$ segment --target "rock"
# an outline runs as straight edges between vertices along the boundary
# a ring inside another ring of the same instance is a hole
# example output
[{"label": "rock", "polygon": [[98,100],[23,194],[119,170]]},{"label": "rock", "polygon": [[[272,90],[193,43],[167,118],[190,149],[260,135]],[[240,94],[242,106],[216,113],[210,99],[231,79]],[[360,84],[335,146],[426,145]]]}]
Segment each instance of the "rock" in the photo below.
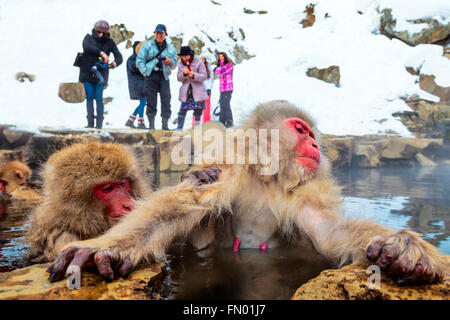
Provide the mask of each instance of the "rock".
[{"label": "rock", "polygon": [[127,30],[127,29],[124,24],[115,24],[110,27],[110,36],[113,41],[117,44],[132,38],[134,36],[134,32]]},{"label": "rock", "polygon": [[155,145],[156,143],[155,139],[151,135],[148,130],[130,130],[125,132],[121,129],[117,130],[118,129],[109,129],[105,131],[107,131],[111,136],[114,140],[114,142],[135,145],[133,144],[146,145]]},{"label": "rock", "polygon": [[302,24],[304,28],[313,26],[313,25],[315,21],[314,8],[316,4],[312,4],[307,5],[304,11],[302,12],[306,13],[306,18],[301,21],[300,24]]},{"label": "rock", "polygon": [[438,148],[442,146],[443,142],[442,139],[434,139],[412,138],[407,138],[393,137],[393,138],[384,140],[380,143],[382,143],[381,157],[388,160],[393,159],[410,159],[416,156],[417,153],[422,152],[426,153],[426,149],[436,147],[433,144],[437,145]]},{"label": "rock", "polygon": [[448,44],[447,46],[443,48],[443,56],[449,59],[450,59],[450,47]]},{"label": "rock", "polygon": [[440,98],[440,102],[450,102],[450,87],[443,87],[436,84],[434,75],[429,75],[421,74],[419,80],[419,84],[421,89],[430,93]]},{"label": "rock", "polygon": [[133,145],[132,148],[140,167],[144,172],[146,174],[150,174],[159,171],[159,146],[153,145]]},{"label": "rock", "polygon": [[83,102],[86,98],[84,87],[82,83],[80,82],[77,82],[73,83],[60,83],[59,90],[59,97],[66,102],[71,103],[78,103]]},{"label": "rock", "polygon": [[[372,273],[366,273],[367,268],[361,265],[352,264],[338,269],[331,269],[321,272],[319,276],[302,285],[295,293],[291,299],[294,300],[431,300],[448,300],[450,296],[449,286],[450,280],[448,276],[442,282],[430,285],[402,286],[397,285],[389,276],[382,273],[381,276],[380,286],[378,289],[374,288],[369,289],[367,282]],[[450,260],[447,255],[447,261],[450,262]]]},{"label": "rock", "polygon": [[417,153],[415,157],[416,161],[422,166],[436,166],[436,163],[432,161],[432,160],[420,153]]},{"label": "rock", "polygon": [[[188,169],[190,164],[191,144],[189,143],[187,152],[181,160],[180,158],[174,159],[172,157],[172,152],[175,147],[181,148],[181,142],[186,133],[182,131],[151,130],[150,129],[150,133],[158,145],[159,147],[159,169],[161,172],[166,171],[184,171]],[[179,155],[183,155],[181,152]]]},{"label": "rock", "polygon": [[248,60],[256,56],[254,55],[252,55],[248,53],[248,51],[242,46],[237,44],[233,47],[232,56],[234,57],[234,61],[237,65],[245,60]]},{"label": "rock", "polygon": [[27,80],[28,78],[29,82],[33,82],[35,80],[36,76],[31,74],[28,74],[24,72],[17,72],[15,76],[16,80],[20,81],[18,82],[24,82],[26,78]]},{"label": "rock", "polygon": [[352,155],[352,166],[362,168],[371,168],[380,166],[381,162],[379,156],[379,149],[377,144],[371,143],[361,143],[355,145],[354,151]]},{"label": "rock", "polygon": [[194,36],[190,41],[189,39],[188,44],[195,53],[197,55],[201,55],[202,51],[202,49],[205,45],[205,44],[201,39],[196,36]]},{"label": "rock", "polygon": [[385,9],[381,12],[379,29],[380,33],[392,38],[398,39],[412,46],[415,46],[419,44],[438,44],[445,41],[450,36],[450,23],[443,25],[436,20],[432,18],[409,20],[406,21],[415,24],[427,24],[427,27],[416,33],[410,33],[407,31],[396,31],[396,21],[392,16],[392,9]]},{"label": "rock", "polygon": [[315,67],[308,69],[306,73],[308,76],[316,78],[324,81],[330,83],[334,83],[336,87],[340,87],[340,73],[339,66],[334,65],[327,68],[319,69]]},{"label": "rock", "polygon": [[19,161],[25,163],[27,159],[26,151],[22,150],[0,150],[0,167],[1,167],[6,163],[10,161]]},{"label": "rock", "polygon": [[3,129],[2,134],[4,137],[8,147],[12,149],[20,147],[28,143],[34,134],[33,132],[29,132],[17,130],[14,130],[13,128]]},{"label": "rock", "polygon": [[261,14],[265,14],[269,13],[265,10],[254,11],[250,9],[248,9],[244,7],[243,10],[244,13],[249,14],[256,14],[254,13]]},{"label": "rock", "polygon": [[353,140],[351,137],[341,137],[323,134],[320,138],[320,143],[324,153],[332,163],[333,167],[337,168],[340,167],[349,167],[352,160]]},{"label": "rock", "polygon": [[164,265],[157,263],[144,265],[133,271],[127,279],[119,278],[110,283],[105,282],[100,276],[87,271],[82,271],[81,288],[77,290],[68,288],[67,280],[63,280],[58,282],[53,283],[49,282],[46,270],[51,263],[39,264],[5,273],[0,273],[0,299],[3,300],[110,300],[137,300],[160,299],[159,290],[160,290],[165,271]]}]

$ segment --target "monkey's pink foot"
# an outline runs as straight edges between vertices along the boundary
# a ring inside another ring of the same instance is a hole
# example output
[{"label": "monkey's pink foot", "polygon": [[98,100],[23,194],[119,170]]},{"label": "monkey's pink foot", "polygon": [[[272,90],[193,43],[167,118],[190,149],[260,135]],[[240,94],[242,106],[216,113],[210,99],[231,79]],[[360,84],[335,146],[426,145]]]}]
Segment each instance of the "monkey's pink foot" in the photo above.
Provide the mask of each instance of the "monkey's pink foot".
[{"label": "monkey's pink foot", "polygon": [[260,243],[260,250],[264,253],[266,253],[268,248],[268,246],[267,242],[264,242]]},{"label": "monkey's pink foot", "polygon": [[235,239],[233,245],[233,252],[238,252],[241,241],[239,237],[235,237]]}]

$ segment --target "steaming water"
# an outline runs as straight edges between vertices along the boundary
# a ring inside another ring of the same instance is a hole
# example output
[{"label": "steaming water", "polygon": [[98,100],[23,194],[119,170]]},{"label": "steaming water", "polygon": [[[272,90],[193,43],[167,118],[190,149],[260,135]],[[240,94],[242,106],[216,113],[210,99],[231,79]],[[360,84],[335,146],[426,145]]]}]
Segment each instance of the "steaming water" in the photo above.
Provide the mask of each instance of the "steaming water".
[{"label": "steaming water", "polygon": [[[167,299],[289,299],[300,285],[319,274],[323,270],[331,266],[309,246],[271,249],[264,255],[257,250],[241,250],[239,254],[234,254],[231,250],[221,249],[206,257],[197,256],[188,244],[176,243],[169,251],[167,264],[168,274],[164,281],[162,296]],[[395,229],[410,228],[423,234],[425,239],[437,247],[445,254],[450,254],[450,165],[426,168],[396,168],[335,170],[334,174],[339,184],[343,186],[344,206],[346,214],[371,219]],[[0,272],[9,271],[24,266],[23,258],[27,248],[23,241],[24,230],[29,209],[25,206],[13,208],[7,206],[5,212],[0,215]],[[153,177],[153,183],[163,186],[177,184],[181,174],[163,174]]]}]

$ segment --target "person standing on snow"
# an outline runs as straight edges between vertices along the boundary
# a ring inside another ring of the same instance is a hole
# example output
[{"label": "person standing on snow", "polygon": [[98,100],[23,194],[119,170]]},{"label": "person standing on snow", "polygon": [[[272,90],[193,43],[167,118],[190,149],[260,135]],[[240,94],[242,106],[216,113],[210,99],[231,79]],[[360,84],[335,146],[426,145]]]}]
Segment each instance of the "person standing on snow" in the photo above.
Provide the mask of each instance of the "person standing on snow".
[{"label": "person standing on snow", "polygon": [[227,128],[233,126],[233,118],[230,103],[233,90],[233,64],[225,52],[220,52],[218,55],[217,67],[213,70],[219,76],[220,84],[220,97],[219,101],[220,107],[220,116],[219,121],[223,123]]},{"label": "person standing on snow", "polygon": [[202,61],[194,56],[195,54],[189,46],[182,46],[179,54],[181,58],[178,64],[177,80],[182,83],[179,93],[179,99],[181,102],[180,110],[178,114],[178,130],[182,130],[185,120],[186,114],[188,110],[193,110],[194,113],[195,125],[200,125],[202,112],[205,107],[205,103],[204,102],[208,97],[203,83],[207,77],[207,73],[205,65]]},{"label": "person standing on snow", "polygon": [[[86,95],[87,111],[87,119],[88,123],[87,128],[94,128],[94,118],[96,118],[96,128],[101,129],[103,122],[104,107],[103,100],[103,91],[108,82],[109,68],[114,68],[120,65],[123,60],[122,56],[115,43],[110,37],[109,31],[111,26],[104,20],[98,20],[95,24],[91,34],[87,34],[84,39],[82,44],[83,50],[82,58],[80,60],[80,67],[79,82],[83,83]],[[109,61],[109,56],[112,51],[115,61],[108,65]],[[96,116],[94,116],[94,98],[96,102]],[[94,70],[100,72],[100,78],[98,75]]]},{"label": "person standing on snow", "polygon": [[127,63],[127,70],[128,86],[130,97],[130,99],[135,100],[141,101],[134,111],[129,117],[125,125],[131,128],[136,128],[134,125],[134,121],[139,114],[137,129],[147,129],[145,126],[143,114],[147,102],[146,98],[144,94],[144,86],[145,78],[140,72],[136,65],[136,56],[137,58],[136,47],[142,42],[138,41],[135,41],[132,47],[133,49],[133,54],[128,58]]},{"label": "person standing on snow", "polygon": [[147,114],[149,122],[149,129],[155,129],[154,122],[157,111],[157,93],[160,92],[161,106],[162,130],[169,130],[168,125],[168,121],[171,115],[171,110],[170,101],[171,97],[169,79],[170,72],[176,67],[177,52],[171,41],[167,36],[167,31],[166,26],[162,24],[158,24],[154,30],[155,39],[145,42],[139,50],[136,60],[136,65],[140,71],[145,76],[144,93],[147,99]]}]

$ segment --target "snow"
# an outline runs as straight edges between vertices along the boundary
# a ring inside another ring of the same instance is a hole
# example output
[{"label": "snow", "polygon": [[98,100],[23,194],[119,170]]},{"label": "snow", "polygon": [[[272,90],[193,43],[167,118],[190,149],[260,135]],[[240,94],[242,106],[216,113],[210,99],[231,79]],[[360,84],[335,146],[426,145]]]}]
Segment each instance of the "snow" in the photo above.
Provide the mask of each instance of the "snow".
[{"label": "snow", "polygon": [[[206,43],[205,48],[231,51],[235,44],[242,45],[255,57],[235,66],[234,77],[234,90],[231,102],[235,122],[239,123],[257,104],[272,99],[286,99],[307,110],[317,120],[320,132],[335,134],[357,134],[395,132],[403,136],[411,136],[408,131],[392,113],[411,109],[399,98],[415,94],[438,102],[438,98],[420,90],[417,77],[407,73],[404,66],[410,66],[427,74],[434,74],[438,85],[450,86],[450,60],[442,56],[442,47],[435,45],[422,45],[411,47],[398,40],[391,40],[377,33],[379,17],[377,10],[390,7],[400,26],[413,25],[406,20],[432,16],[444,22],[450,18],[450,2],[441,0],[399,0],[395,1],[379,0],[322,0],[315,7],[316,21],[313,27],[303,29],[299,22],[305,17],[304,8],[312,1],[264,0],[216,0],[222,5],[215,5],[209,1],[192,0],[141,1],[98,0],[94,2],[85,0],[72,1],[66,0],[0,0],[0,28],[2,35],[0,50],[2,65],[0,76],[0,124],[15,124],[18,128],[34,131],[41,125],[62,128],[83,128],[86,124],[86,103],[69,104],[59,99],[57,92],[60,82],[78,82],[78,69],[72,66],[76,53],[82,51],[81,43],[86,33],[90,32],[95,21],[105,18],[111,25],[122,23],[135,33],[132,42],[151,35],[157,23],[165,23],[169,36],[184,35],[184,44],[195,35]],[[123,128],[128,116],[139,102],[129,99],[125,63],[110,72],[109,86],[104,92],[104,97],[113,97],[113,101],[105,105],[105,128]],[[306,71],[312,67],[324,68],[334,64],[340,67],[341,87],[306,76]],[[178,92],[180,85],[173,70],[170,80],[172,96],[172,116],[169,126],[179,110]],[[15,74],[22,71],[37,76],[34,82],[15,80]],[[219,99],[218,80],[213,87],[211,107],[215,107]],[[126,61],[131,52],[122,42],[118,47]],[[265,9],[269,14],[244,14],[243,7],[256,11]],[[234,32],[237,42],[227,37],[230,31]],[[245,32],[245,39],[240,39],[239,27]],[[205,33],[217,41],[212,44]],[[155,124],[160,127],[159,113]],[[207,55],[211,63],[216,57]],[[415,24],[410,31],[418,32]]]}]

